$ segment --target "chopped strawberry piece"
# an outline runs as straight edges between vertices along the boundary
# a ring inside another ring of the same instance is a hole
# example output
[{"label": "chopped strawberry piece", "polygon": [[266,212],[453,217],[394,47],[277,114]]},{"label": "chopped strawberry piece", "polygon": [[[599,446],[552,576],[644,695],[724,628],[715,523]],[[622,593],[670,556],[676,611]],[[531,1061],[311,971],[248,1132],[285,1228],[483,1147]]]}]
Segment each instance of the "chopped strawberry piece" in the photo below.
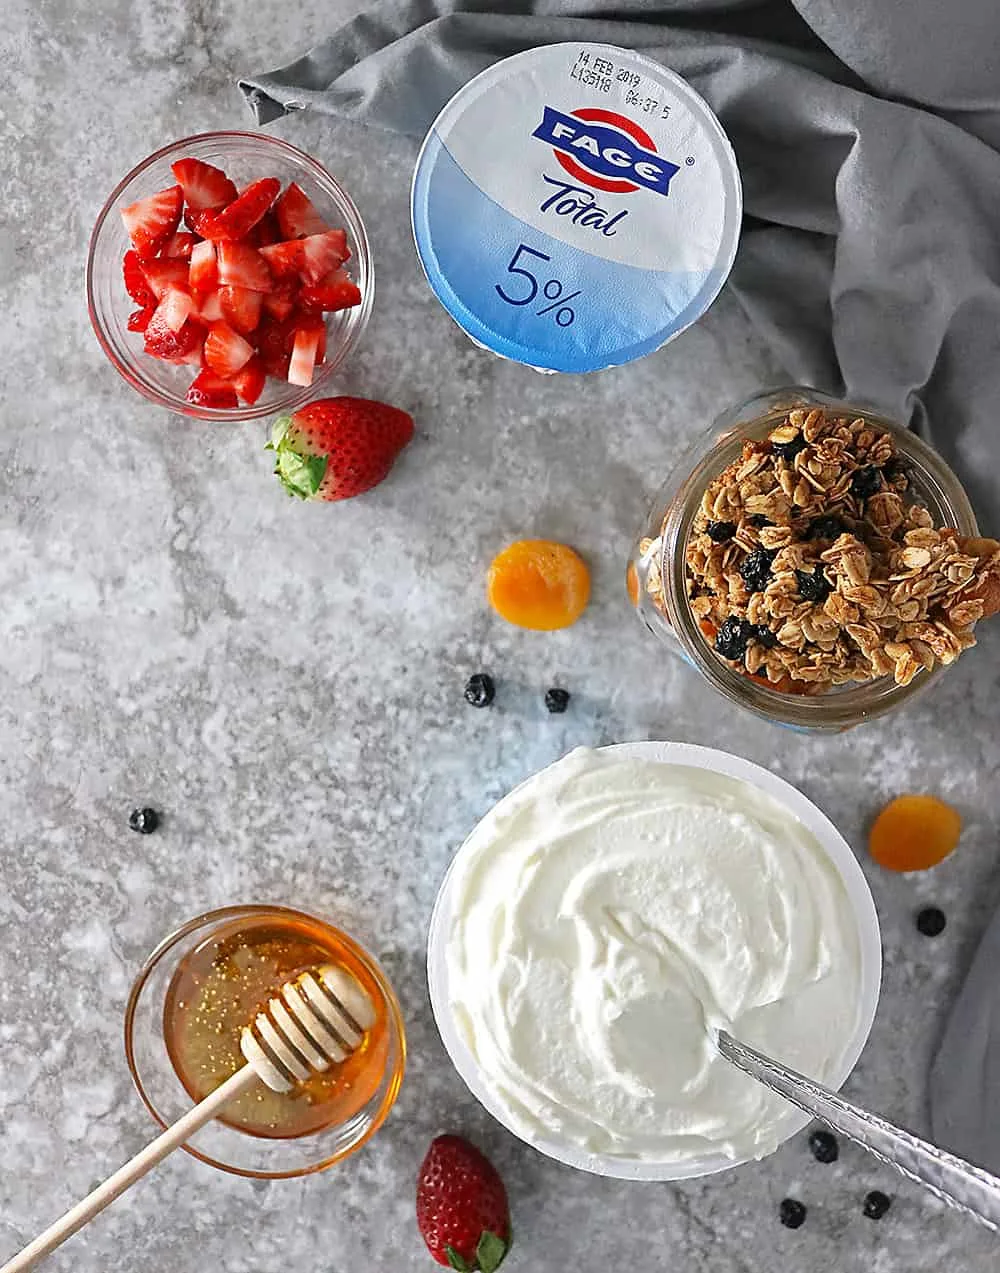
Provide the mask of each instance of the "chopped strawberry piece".
[{"label": "chopped strawberry piece", "polygon": [[256,248],[272,245],[281,241],[283,237],[273,210],[273,208],[266,213],[248,234],[246,241]]},{"label": "chopped strawberry piece", "polygon": [[218,409],[235,409],[238,405],[237,395],[233,384],[207,369],[202,369],[192,382],[185,396],[189,404]]},{"label": "chopped strawberry piece", "polygon": [[125,252],[123,260],[123,275],[126,290],[128,294],[136,303],[144,308],[155,305],[156,296],[147,283],[142,264],[138,254],[133,248]]},{"label": "chopped strawberry piece", "polygon": [[182,189],[185,202],[195,211],[220,209],[237,198],[236,186],[221,169],[193,157],[189,157],[175,162],[171,166],[174,177]]},{"label": "chopped strawberry piece", "polygon": [[285,242],[263,247],[259,250],[275,279],[282,279],[293,277],[297,278],[303,265],[303,241]]},{"label": "chopped strawberry piece", "polygon": [[129,316],[127,322],[127,326],[129,331],[145,332],[151,317],[155,311],[155,306],[148,306],[132,312]]},{"label": "chopped strawberry piece", "polygon": [[283,379],[287,377],[291,349],[294,341],[295,329],[290,320],[284,321],[268,319],[261,322],[255,337],[261,362],[267,374]]},{"label": "chopped strawberry piece", "polygon": [[308,283],[315,284],[346,261],[350,255],[346,240],[346,231],[337,229],[314,235],[301,240],[302,258],[301,274]]},{"label": "chopped strawberry piece", "polygon": [[203,339],[204,333],[203,329],[199,333],[199,339],[195,346],[184,355],[180,357],[174,358],[168,360],[177,365],[190,365],[201,366],[203,361]]},{"label": "chopped strawberry piece", "polygon": [[189,271],[189,284],[192,289],[202,293],[217,287],[218,275],[215,245],[209,241],[202,241],[195,244],[191,253]]},{"label": "chopped strawberry piece", "polygon": [[298,290],[297,280],[290,279],[275,285],[272,291],[263,296],[263,304],[265,311],[270,315],[278,319],[286,319],[295,307]]},{"label": "chopped strawberry piece", "polygon": [[260,292],[268,292],[273,285],[270,271],[261,253],[246,244],[224,241],[217,245],[219,283],[228,286],[233,285]]},{"label": "chopped strawberry piece", "polygon": [[259,358],[255,356],[249,360],[237,375],[233,379],[233,384],[239,397],[247,404],[253,404],[258,400],[264,388],[266,377],[265,370]]},{"label": "chopped strawberry piece", "polygon": [[220,376],[232,377],[247,363],[254,353],[253,347],[237,332],[223,320],[212,324],[205,341],[204,354],[205,363]]},{"label": "chopped strawberry piece", "polygon": [[175,185],[135,202],[121,210],[121,215],[132,244],[140,257],[146,259],[155,256],[157,252],[176,230],[180,219],[182,204],[182,194],[180,186]]},{"label": "chopped strawberry piece", "polygon": [[302,386],[309,386],[312,382],[317,352],[320,340],[320,332],[316,327],[301,329],[296,332],[287,377],[289,383]]},{"label": "chopped strawberry piece", "polygon": [[317,284],[305,287],[300,294],[299,302],[303,309],[330,312],[346,309],[360,304],[362,297],[360,290],[343,269],[337,269],[326,276]]},{"label": "chopped strawberry piece", "polygon": [[219,300],[222,316],[233,328],[244,334],[252,332],[259,323],[264,297],[262,293],[240,286],[230,285],[219,288]]},{"label": "chopped strawberry piece", "polygon": [[178,231],[171,237],[163,247],[161,255],[167,258],[174,258],[189,259],[194,246],[198,241],[193,233],[186,231]]},{"label": "chopped strawberry piece", "polygon": [[149,287],[157,299],[162,299],[169,289],[185,289],[188,282],[188,264],[179,258],[162,258],[144,262],[142,267],[144,275]]},{"label": "chopped strawberry piece", "polygon": [[215,214],[213,210],[208,209],[198,210],[188,207],[183,213],[183,220],[188,229],[199,236],[204,237],[203,227],[210,223],[211,219]]},{"label": "chopped strawberry piece", "polygon": [[321,234],[327,231],[328,227],[304,191],[293,180],[275,204],[274,210],[281,233],[280,237],[286,240]]},{"label": "chopped strawberry piece", "polygon": [[206,237],[216,241],[233,241],[243,239],[268,210],[280,188],[280,182],[274,178],[265,178],[252,183],[232,202],[221,211],[214,214],[200,223],[200,232]]},{"label": "chopped strawberry piece", "polygon": [[158,308],[158,312],[162,317],[163,321],[170,330],[176,333],[182,328],[194,309],[194,301],[188,292],[172,288],[167,290]]},{"label": "chopped strawberry piece", "polygon": [[144,348],[146,353],[158,358],[170,360],[181,359],[198,349],[204,331],[197,322],[189,320],[176,332],[171,329],[164,316],[164,307],[171,304],[169,298],[165,297],[151,316],[144,335]]},{"label": "chopped strawberry piece", "polygon": [[223,318],[220,295],[218,290],[212,290],[201,297],[198,316],[201,321],[210,324]]}]

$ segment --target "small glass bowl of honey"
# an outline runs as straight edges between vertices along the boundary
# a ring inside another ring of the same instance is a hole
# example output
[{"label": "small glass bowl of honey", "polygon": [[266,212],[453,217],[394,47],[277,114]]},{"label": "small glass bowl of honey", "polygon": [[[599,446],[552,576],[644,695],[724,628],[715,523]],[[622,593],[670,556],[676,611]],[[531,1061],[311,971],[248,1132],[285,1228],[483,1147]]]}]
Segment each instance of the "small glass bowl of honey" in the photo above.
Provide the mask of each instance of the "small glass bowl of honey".
[{"label": "small glass bowl of honey", "polygon": [[376,1020],[355,1052],[324,1075],[313,1075],[288,1095],[273,1092],[260,1082],[246,1091],[183,1147],[205,1163],[232,1173],[255,1178],[288,1178],[325,1170],[361,1147],[385,1121],[399,1091],[405,1066],[405,1035],[397,998],[376,960],[347,934],[322,919],[285,907],[249,905],[215,910],[195,918],[161,942],[140,971],[128,1000],[125,1025],[126,1056],[137,1090],[156,1122],[166,1128],[244,1064],[239,1044],[240,1031],[287,981],[322,964],[338,964],[353,976],[375,1004]]}]

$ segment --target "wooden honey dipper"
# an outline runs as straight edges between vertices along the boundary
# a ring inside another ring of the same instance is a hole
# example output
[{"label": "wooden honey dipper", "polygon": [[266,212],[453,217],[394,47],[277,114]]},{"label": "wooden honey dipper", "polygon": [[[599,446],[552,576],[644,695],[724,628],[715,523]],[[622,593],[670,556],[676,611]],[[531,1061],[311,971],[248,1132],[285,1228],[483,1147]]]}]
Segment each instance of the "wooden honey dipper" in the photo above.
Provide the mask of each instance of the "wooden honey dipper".
[{"label": "wooden honey dipper", "polygon": [[57,1248],[214,1117],[232,1101],[258,1081],[280,1094],[290,1092],[313,1073],[323,1073],[355,1051],[377,1018],[370,996],[348,972],[334,965],[324,965],[290,980],[241,1033],[240,1046],[246,1064],[0,1268],[0,1273],[22,1273]]}]

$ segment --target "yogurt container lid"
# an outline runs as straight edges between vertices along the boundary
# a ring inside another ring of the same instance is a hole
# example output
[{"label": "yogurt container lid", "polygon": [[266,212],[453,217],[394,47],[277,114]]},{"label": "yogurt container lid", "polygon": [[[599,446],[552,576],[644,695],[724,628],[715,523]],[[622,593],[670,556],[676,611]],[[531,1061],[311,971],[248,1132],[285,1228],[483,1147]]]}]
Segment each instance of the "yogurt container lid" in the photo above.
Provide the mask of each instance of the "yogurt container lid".
[{"label": "yogurt container lid", "polygon": [[627,363],[662,346],[699,318],[717,296],[730,271],[737,247],[743,205],[739,173],[730,142],[709,106],[679,75],[645,57],[606,44],[566,43],[532,49],[492,65],[457,92],[432,125],[416,163],[411,200],[414,240],[427,279],[441,303],[474,342],[497,354],[545,371],[579,373]]}]

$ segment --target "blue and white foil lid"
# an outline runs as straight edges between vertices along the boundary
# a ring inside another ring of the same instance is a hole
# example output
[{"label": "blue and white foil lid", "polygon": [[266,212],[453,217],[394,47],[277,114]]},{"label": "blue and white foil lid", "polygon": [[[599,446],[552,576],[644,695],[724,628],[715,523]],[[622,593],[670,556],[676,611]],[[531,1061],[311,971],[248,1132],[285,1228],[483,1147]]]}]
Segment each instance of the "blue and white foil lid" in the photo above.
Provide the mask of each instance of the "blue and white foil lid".
[{"label": "blue and white foil lid", "polygon": [[495,64],[462,88],[443,109],[427,136],[417,162],[411,193],[415,245],[430,285],[447,311],[474,341],[494,353],[545,371],[579,373],[627,363],[659,348],[699,318],[717,296],[730,271],[737,248],[742,210],[741,181],[732,148],[712,110],[684,80],[663,66],[632,52],[601,44],[561,44],[530,50]]}]

